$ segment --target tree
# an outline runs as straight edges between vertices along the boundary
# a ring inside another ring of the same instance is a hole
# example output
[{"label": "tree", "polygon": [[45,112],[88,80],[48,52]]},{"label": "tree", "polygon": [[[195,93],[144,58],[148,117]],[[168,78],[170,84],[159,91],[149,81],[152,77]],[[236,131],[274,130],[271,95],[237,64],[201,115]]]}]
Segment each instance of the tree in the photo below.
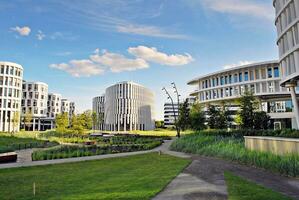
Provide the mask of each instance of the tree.
[{"label": "tree", "polygon": [[208,109],[207,113],[208,117],[207,119],[207,123],[210,129],[215,129],[217,125],[217,123],[220,113],[218,109],[217,109],[215,105],[208,105]]},{"label": "tree", "polygon": [[79,114],[79,116],[77,115],[73,115],[71,123],[71,128],[75,134],[83,134],[84,132],[84,121],[82,120],[82,116],[81,118]]},{"label": "tree", "polygon": [[68,113],[62,113],[57,115],[55,120],[56,126],[56,130],[61,133],[65,132],[65,131],[68,127],[69,126],[69,122]]},{"label": "tree", "polygon": [[179,115],[178,119],[177,124],[180,129],[184,131],[185,130],[190,127],[190,111],[189,107],[188,102],[186,99],[183,104],[180,106],[179,107]]},{"label": "tree", "polygon": [[31,112],[27,111],[25,114],[24,119],[25,128],[26,126],[28,131],[29,130],[32,124],[31,123],[33,119],[33,116]]},{"label": "tree", "polygon": [[20,124],[20,114],[17,110],[16,112],[14,112],[12,120],[13,124],[13,133],[15,133],[15,131]]},{"label": "tree", "polygon": [[254,127],[254,113],[257,108],[257,101],[255,97],[253,95],[251,91],[245,90],[244,94],[242,96],[239,101],[240,105],[240,110],[238,115],[239,115],[240,120],[240,124],[239,124],[242,129],[253,129]]},{"label": "tree", "polygon": [[91,110],[88,110],[86,111],[76,117],[80,118],[80,120],[82,123],[84,129],[90,129],[88,130],[92,129],[93,123],[92,114]]},{"label": "tree", "polygon": [[164,126],[164,121],[155,121],[155,127],[158,128],[163,128]]},{"label": "tree", "polygon": [[96,112],[92,112],[92,117],[93,129],[95,133],[95,130],[99,123],[98,122],[98,116]]},{"label": "tree", "polygon": [[199,103],[195,103],[192,107],[190,111],[190,125],[191,129],[196,130],[201,130],[205,128],[205,114],[203,110]]},{"label": "tree", "polygon": [[262,111],[259,111],[254,113],[254,129],[258,130],[263,129],[269,129],[270,127],[270,117],[266,112]]}]

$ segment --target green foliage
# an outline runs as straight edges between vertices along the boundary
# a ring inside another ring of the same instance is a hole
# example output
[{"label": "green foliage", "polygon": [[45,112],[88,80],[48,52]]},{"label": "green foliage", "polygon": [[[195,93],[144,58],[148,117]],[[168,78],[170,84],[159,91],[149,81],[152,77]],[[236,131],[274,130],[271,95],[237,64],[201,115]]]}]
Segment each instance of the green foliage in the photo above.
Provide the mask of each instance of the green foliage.
[{"label": "green foliage", "polygon": [[96,112],[92,112],[92,119],[93,129],[95,130],[98,124],[99,120],[98,121],[98,116]]},{"label": "green foliage", "polygon": [[155,121],[155,127],[158,128],[164,128],[164,121]]},{"label": "green foliage", "polygon": [[[244,138],[233,137],[228,135],[224,137],[221,135],[217,135],[211,131],[209,132],[200,132],[192,134],[187,135],[177,140],[171,145],[171,149],[173,150],[203,155],[208,156],[213,156],[218,157],[237,162],[247,165],[251,165],[262,168],[285,175],[292,176],[296,177],[299,176],[299,155],[287,155],[281,156],[270,153],[264,152],[252,151],[245,148],[244,142]],[[222,134],[229,133],[224,131],[223,130]]]},{"label": "green foliage", "polygon": [[[111,138],[107,138],[103,137],[93,139],[96,143],[96,145],[85,146],[83,145],[66,145],[44,150],[38,150],[33,152],[32,156],[33,160],[42,160],[55,159],[75,157],[90,156],[95,155],[116,153],[137,151],[148,150],[152,149],[162,144],[163,140],[168,138],[162,137],[144,136],[122,135],[118,135]],[[86,142],[86,140],[82,142]]]},{"label": "green foliage", "polygon": [[82,123],[83,128],[86,129],[91,130],[92,128],[93,121],[92,116],[92,112],[89,110],[86,111],[79,115],[80,120]]},{"label": "green foliage", "polygon": [[226,107],[224,103],[222,106],[208,105],[208,110],[207,112],[208,116],[207,123],[210,129],[224,129],[228,128],[229,125],[231,120],[230,119],[228,111],[227,112]]},{"label": "green foliage", "polygon": [[73,115],[71,122],[71,129],[73,132],[75,134],[79,135],[84,134],[84,121],[80,115]]},{"label": "green foliage", "polygon": [[69,125],[69,120],[68,113],[62,113],[57,115],[55,120],[56,124],[56,130],[61,133],[65,132]]},{"label": "green foliage", "polygon": [[[32,167],[4,169],[0,170],[0,192],[2,199],[41,199],[45,200],[50,199],[78,199],[119,200],[123,199],[138,200],[147,200],[151,199],[159,192],[191,162],[185,159],[169,156],[164,154],[160,155],[156,153],[149,153],[141,155],[107,159],[52,165],[36,166]],[[36,187],[36,196],[34,197],[32,191],[32,186],[35,181]]]},{"label": "green foliage", "polygon": [[200,104],[199,103],[195,103],[192,107],[190,111],[190,128],[194,130],[201,130],[205,128],[205,114]]},{"label": "green foliage", "polygon": [[179,106],[179,116],[178,121],[177,123],[179,128],[184,131],[190,127],[190,111],[188,103],[188,100],[186,99],[183,104]]},{"label": "green foliage", "polygon": [[42,140],[32,139],[34,138],[21,138],[13,136],[2,136],[1,134],[0,139],[0,153],[8,152],[22,149],[31,148],[40,148],[54,146],[58,144],[55,142],[50,142]]},{"label": "green foliage", "polygon": [[243,129],[268,129],[270,125],[270,121],[269,123],[270,118],[266,113],[261,111],[257,111],[259,102],[257,100],[250,91],[246,90],[242,96],[239,100],[240,106],[240,110],[236,119],[236,123],[239,124],[240,128]]},{"label": "green foliage", "polygon": [[33,120],[33,116],[31,112],[28,111],[25,113],[24,120],[25,127],[27,127],[27,129],[30,129],[32,120]]},{"label": "green foliage", "polygon": [[230,200],[271,200],[291,200],[291,199],[279,193],[256,184],[252,182],[246,180],[240,177],[234,175],[228,172],[224,173],[226,183],[228,187],[228,195]]}]

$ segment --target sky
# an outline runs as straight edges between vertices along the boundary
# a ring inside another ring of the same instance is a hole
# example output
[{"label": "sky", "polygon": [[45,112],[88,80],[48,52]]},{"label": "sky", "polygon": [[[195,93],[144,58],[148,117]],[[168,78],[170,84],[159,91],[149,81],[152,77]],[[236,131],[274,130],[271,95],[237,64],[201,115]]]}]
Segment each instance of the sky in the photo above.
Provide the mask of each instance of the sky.
[{"label": "sky", "polygon": [[104,94],[107,87],[121,81],[134,81],[152,90],[155,94],[155,103],[156,119],[163,119],[163,104],[168,100],[161,88],[165,87],[174,95],[171,83],[175,82],[179,92],[184,99],[196,87],[187,85],[188,81],[199,76],[222,69],[249,63],[278,59],[278,50],[276,44],[276,33],[274,23],[274,9],[271,0],[101,0],[0,0],[0,60],[20,63],[24,68],[24,79],[28,81],[41,81],[48,84],[50,92],[61,93],[63,97],[75,101],[79,112],[92,108],[92,97]]}]

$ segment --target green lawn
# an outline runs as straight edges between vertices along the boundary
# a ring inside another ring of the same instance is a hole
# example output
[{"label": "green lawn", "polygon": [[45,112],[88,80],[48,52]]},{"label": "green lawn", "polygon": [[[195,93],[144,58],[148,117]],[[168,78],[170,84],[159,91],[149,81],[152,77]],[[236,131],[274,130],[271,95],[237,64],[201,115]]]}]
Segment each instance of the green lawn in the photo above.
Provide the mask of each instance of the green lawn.
[{"label": "green lawn", "polygon": [[[155,152],[150,154],[146,154],[121,158],[115,158],[92,161],[41,166],[21,168],[5,169],[0,170],[0,193],[1,199],[109,199],[113,200],[120,199],[144,200],[149,199],[160,191],[183,169],[189,164],[190,160],[164,155],[159,155]],[[36,187],[36,196],[33,197],[32,186],[35,181]]]},{"label": "green lawn", "polygon": [[229,200],[290,200],[292,199],[285,196],[270,189],[261,186],[234,175],[228,172],[225,172],[225,177],[226,183],[228,187]]}]

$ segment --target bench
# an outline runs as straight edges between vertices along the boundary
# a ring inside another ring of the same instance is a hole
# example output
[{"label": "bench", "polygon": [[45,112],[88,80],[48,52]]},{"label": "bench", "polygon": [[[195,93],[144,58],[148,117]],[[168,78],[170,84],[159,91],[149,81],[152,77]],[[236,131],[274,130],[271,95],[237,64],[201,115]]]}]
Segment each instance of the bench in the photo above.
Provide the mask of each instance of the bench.
[{"label": "bench", "polygon": [[15,152],[9,152],[5,153],[1,153],[0,156],[0,163],[15,162],[17,161],[17,153]]}]

